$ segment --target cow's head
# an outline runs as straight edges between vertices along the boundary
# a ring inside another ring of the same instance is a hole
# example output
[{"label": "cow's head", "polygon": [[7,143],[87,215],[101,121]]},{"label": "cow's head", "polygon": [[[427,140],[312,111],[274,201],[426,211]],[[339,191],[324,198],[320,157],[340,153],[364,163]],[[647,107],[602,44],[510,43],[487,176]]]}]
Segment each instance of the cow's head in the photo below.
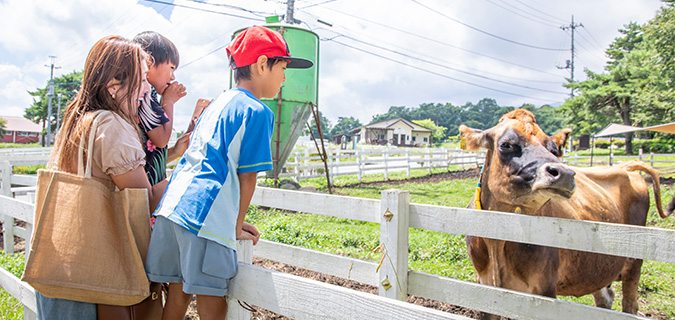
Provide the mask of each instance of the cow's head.
[{"label": "cow's head", "polygon": [[463,125],[459,129],[466,150],[474,151],[483,148],[488,149],[487,158],[481,183],[483,191],[481,198],[484,209],[506,211],[522,209],[529,213],[534,212],[551,198],[569,198],[575,190],[574,171],[563,164],[559,159],[562,155],[562,151],[571,130],[565,129],[550,138],[539,128],[532,113],[524,109],[517,109],[502,116],[497,126],[483,131],[469,128]]}]

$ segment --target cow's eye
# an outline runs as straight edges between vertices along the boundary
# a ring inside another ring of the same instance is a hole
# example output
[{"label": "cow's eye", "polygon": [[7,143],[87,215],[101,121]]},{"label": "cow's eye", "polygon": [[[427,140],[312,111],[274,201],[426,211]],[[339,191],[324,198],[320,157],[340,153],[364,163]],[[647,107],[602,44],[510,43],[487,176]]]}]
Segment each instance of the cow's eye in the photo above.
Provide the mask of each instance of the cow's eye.
[{"label": "cow's eye", "polygon": [[500,149],[505,150],[503,151],[507,151],[512,150],[512,145],[510,143],[506,142],[502,142],[500,145]]}]

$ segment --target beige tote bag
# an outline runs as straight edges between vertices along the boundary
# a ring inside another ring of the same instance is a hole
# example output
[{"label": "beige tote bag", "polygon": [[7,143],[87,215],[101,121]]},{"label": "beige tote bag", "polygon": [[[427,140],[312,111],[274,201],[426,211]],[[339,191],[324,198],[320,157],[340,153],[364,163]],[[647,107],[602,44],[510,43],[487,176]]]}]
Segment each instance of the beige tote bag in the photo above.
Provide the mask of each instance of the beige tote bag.
[{"label": "beige tote bag", "polygon": [[29,255],[22,278],[44,296],[85,302],[125,306],[138,303],[149,296],[149,283],[144,268],[144,262],[150,238],[149,210],[147,189],[127,189],[116,192],[114,182],[91,177],[92,152],[98,120],[98,113],[89,135],[87,164],[83,167],[83,142],[80,143],[78,155],[78,175],[52,170],[39,170],[35,210],[35,220],[31,244],[32,250]]}]

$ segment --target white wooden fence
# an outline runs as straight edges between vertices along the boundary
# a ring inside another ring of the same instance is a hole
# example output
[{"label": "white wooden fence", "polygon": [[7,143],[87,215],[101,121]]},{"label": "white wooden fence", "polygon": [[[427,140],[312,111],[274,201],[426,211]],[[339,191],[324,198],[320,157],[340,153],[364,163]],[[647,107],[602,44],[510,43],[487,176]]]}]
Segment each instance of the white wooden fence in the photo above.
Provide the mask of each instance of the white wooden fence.
[{"label": "white wooden fence", "polygon": [[[331,181],[335,176],[350,175],[357,175],[359,182],[365,174],[374,173],[383,173],[386,180],[390,172],[405,170],[409,178],[411,169],[427,169],[430,173],[432,168],[448,168],[453,165],[461,167],[478,165],[483,163],[485,153],[467,152],[459,149],[433,148],[408,148],[404,149],[392,148],[381,148],[380,149],[348,150],[333,149],[327,151],[327,163]],[[325,177],[324,167],[319,155],[308,148],[308,149],[291,153],[284,167],[280,177],[292,177],[297,180],[321,177]]]},{"label": "white wooden fence", "polygon": [[[462,319],[462,317],[402,302],[405,296],[411,294],[469,308],[519,319],[644,319],[638,316],[616,312],[534,295],[408,270],[408,228],[417,228],[454,234],[463,234],[613,255],[675,263],[675,230],[611,224],[417,204],[410,204],[408,191],[386,190],[378,200],[266,188],[257,188],[251,204],[286,210],[317,214],[380,224],[381,240],[384,247],[385,261],[379,270],[376,263],[261,240],[253,250],[252,255],[328,274],[378,286],[380,297],[261,268],[250,264],[251,252],[244,248],[239,252],[245,259],[240,261],[239,272],[232,283],[229,296],[295,319]],[[27,307],[27,314],[36,309],[31,287],[6,272],[1,272],[0,284]],[[33,204],[0,195],[0,213],[32,224]],[[232,303],[231,317],[247,318],[247,313]]]},{"label": "white wooden fence", "polygon": [[[486,152],[470,152],[454,148],[408,148],[404,149],[392,148],[381,148],[380,149],[350,150],[331,149],[327,151],[327,163],[331,181],[337,176],[354,175],[361,181],[364,175],[374,173],[383,173],[385,181],[391,172],[405,170],[409,178],[411,169],[427,169],[430,173],[432,168],[448,168],[452,166],[463,169],[467,167],[483,165]],[[621,161],[642,160],[659,170],[670,171],[675,170],[675,160],[661,159],[670,157],[675,159],[675,155],[663,154],[643,154],[641,150],[638,155],[630,156],[616,156],[612,154],[603,156],[580,156],[575,153],[564,155],[561,161],[574,166],[590,166],[592,161],[592,166],[611,165]],[[290,154],[280,176],[293,178],[297,181],[310,178],[325,177],[325,168],[318,153],[310,148],[301,151],[297,151]]]}]

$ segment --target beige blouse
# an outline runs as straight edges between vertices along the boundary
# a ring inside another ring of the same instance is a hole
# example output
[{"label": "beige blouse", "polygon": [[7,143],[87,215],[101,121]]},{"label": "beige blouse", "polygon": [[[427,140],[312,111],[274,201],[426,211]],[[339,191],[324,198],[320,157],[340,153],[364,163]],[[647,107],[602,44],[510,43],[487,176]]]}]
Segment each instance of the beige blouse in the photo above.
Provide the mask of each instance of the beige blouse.
[{"label": "beige blouse", "polygon": [[120,175],[128,172],[140,166],[145,166],[145,153],[143,149],[137,132],[135,128],[117,114],[109,111],[102,111],[99,116],[99,122],[94,143],[93,154],[92,176],[108,180],[111,180],[110,175]]}]

